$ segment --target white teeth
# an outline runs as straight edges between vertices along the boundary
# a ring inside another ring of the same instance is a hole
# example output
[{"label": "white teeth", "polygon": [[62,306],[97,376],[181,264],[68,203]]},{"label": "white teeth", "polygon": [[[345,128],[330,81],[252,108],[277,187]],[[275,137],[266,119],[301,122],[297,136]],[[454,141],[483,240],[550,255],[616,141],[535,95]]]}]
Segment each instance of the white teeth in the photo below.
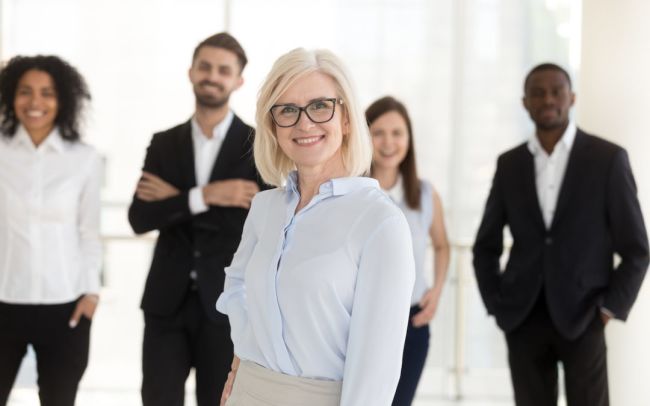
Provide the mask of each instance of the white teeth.
[{"label": "white teeth", "polygon": [[41,117],[45,115],[45,112],[41,111],[29,110],[31,111],[27,111],[27,116],[30,117],[37,118]]},{"label": "white teeth", "polygon": [[295,139],[296,142],[301,145],[305,145],[314,143],[318,141],[321,137],[319,136],[314,136],[316,137],[300,138]]}]

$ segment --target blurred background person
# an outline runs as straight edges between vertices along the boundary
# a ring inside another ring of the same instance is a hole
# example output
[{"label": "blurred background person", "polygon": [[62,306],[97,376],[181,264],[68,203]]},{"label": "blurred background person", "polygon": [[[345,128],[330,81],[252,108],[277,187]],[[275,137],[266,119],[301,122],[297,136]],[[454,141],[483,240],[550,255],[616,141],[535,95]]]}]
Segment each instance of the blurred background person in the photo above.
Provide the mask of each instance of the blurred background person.
[{"label": "blurred background person", "polygon": [[40,401],[42,405],[70,406],[74,404],[78,385],[88,363],[90,324],[99,299],[101,258],[101,243],[99,235],[101,159],[94,149],[80,141],[80,119],[85,102],[91,98],[85,82],[76,69],[56,56],[16,56],[9,61],[0,73],[0,198],[0,323],[0,405],[6,403],[22,359],[30,344],[36,353]]},{"label": "blurred background person", "polygon": [[377,180],[360,176],[368,171],[371,161],[371,147],[366,124],[357,103],[349,76],[338,57],[326,50],[308,51],[299,47],[276,60],[260,91],[256,116],[257,130],[254,153],[256,164],[265,182],[278,188],[260,193],[254,198],[239,248],[227,273],[225,289],[218,301],[218,310],[229,315],[236,357],[233,362],[233,371],[224,391],[224,400],[234,379],[232,394],[225,403],[230,406],[287,405],[333,406],[390,405],[398,381],[409,306],[414,280],[414,266],[410,234],[404,216],[380,189]]},{"label": "blurred background person", "polygon": [[183,123],[153,136],[129,212],[129,222],[137,234],[159,229],[157,241],[141,304],[145,321],[142,355],[143,368],[142,397],[144,406],[183,406],[185,399],[185,384],[191,369],[195,369],[197,402],[198,406],[217,405],[229,371],[233,350],[227,318],[216,311],[215,304],[224,282],[224,267],[229,264],[239,242],[251,199],[260,187],[252,156],[252,128],[243,122],[229,107],[230,96],[244,84],[242,73],[247,63],[246,53],[237,40],[228,33],[223,32],[208,37],[196,46],[188,76],[195,94],[195,112],[191,118]]},{"label": "blurred background person", "polygon": [[[371,176],[379,181],[380,186],[402,210],[408,222],[411,233],[416,270],[415,284],[411,300],[410,316],[404,349],[400,379],[393,402],[393,406],[409,406],[414,399],[418,383],[424,367],[428,351],[430,335],[429,324],[436,312],[448,270],[450,254],[450,249],[445,227],[443,209],[440,198],[430,183],[418,178],[411,121],[405,106],[393,97],[388,96],[377,100],[368,107],[365,114],[369,127],[373,148],[373,159],[371,169]],[[429,285],[425,267],[425,255],[430,242],[434,248],[433,287]]]},{"label": "blurred background person", "polygon": [[[528,140],[500,155],[483,216],[473,249],[476,280],[488,314],[493,315],[506,338],[512,383],[516,406],[555,406],[558,402],[558,364],[562,363],[567,406],[609,406],[609,392],[605,327],[612,318],[626,321],[645,277],[649,261],[648,237],[627,152],[620,146],[586,132],[571,119],[570,112],[576,98],[569,73],[557,64],[543,63],[532,68],[524,80],[522,102],[536,128]],[[504,243],[503,230],[508,225],[513,243],[503,272],[500,260]]]}]

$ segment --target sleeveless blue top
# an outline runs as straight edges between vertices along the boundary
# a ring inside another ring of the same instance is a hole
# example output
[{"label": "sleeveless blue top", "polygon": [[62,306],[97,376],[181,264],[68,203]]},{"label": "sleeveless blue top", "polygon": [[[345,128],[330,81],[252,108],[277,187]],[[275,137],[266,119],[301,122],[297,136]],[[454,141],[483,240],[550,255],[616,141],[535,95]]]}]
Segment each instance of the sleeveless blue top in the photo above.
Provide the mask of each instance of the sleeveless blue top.
[{"label": "sleeveless blue top", "polygon": [[420,199],[420,210],[414,210],[408,206],[405,199],[402,179],[401,175],[394,186],[390,189],[385,191],[400,208],[403,212],[407,220],[411,233],[413,244],[413,250],[416,269],[416,279],[411,301],[412,305],[418,304],[424,294],[430,287],[426,275],[427,270],[425,268],[426,253],[431,241],[429,231],[431,227],[434,215],[433,200],[433,186],[428,182],[420,179],[420,186],[421,190]]}]

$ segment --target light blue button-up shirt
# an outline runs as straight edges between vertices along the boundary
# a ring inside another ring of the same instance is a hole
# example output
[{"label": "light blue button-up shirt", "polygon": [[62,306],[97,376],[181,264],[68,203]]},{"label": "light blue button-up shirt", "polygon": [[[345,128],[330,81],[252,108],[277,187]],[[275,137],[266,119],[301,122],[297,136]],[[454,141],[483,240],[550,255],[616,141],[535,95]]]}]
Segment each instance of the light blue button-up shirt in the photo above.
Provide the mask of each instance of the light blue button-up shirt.
[{"label": "light blue button-up shirt", "polygon": [[296,172],[289,177],[287,186],[258,193],[253,200],[239,247],[230,266],[226,270],[225,288],[217,303],[217,310],[229,316],[236,356],[275,371],[295,376],[343,381],[341,406],[373,405],[390,406],[398,381],[415,272],[410,230],[402,212],[380,189],[377,180],[359,177],[333,179],[321,185],[318,193],[306,207],[295,213],[299,198]]}]

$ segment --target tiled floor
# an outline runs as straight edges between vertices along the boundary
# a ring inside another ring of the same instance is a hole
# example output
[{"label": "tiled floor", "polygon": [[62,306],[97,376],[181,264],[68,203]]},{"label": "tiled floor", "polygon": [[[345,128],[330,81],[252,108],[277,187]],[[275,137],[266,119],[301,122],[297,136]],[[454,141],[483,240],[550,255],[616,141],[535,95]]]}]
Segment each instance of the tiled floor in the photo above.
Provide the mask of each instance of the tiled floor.
[{"label": "tiled floor", "polygon": [[[140,348],[142,336],[142,315],[139,309],[139,301],[149,263],[150,241],[142,240],[118,240],[107,244],[105,252],[106,286],[92,327],[91,355],[89,366],[81,383],[77,406],[140,406]],[[487,339],[481,329],[473,326],[492,325],[485,322],[482,309],[476,315],[468,314],[467,321],[473,328],[467,330],[468,342],[465,354],[468,363],[477,367],[464,372],[463,391],[465,398],[461,400],[453,400],[454,386],[448,366],[453,358],[454,324],[453,288],[449,288],[443,305],[432,328],[433,338],[429,359],[414,406],[512,406],[507,369],[503,368],[503,349],[500,335],[494,336],[487,327]],[[35,406],[39,405],[35,384],[34,357],[30,354],[25,360],[9,402],[8,406]],[[192,379],[188,379],[186,406],[194,406]],[[469,306],[474,306],[472,297],[468,297]]]}]

